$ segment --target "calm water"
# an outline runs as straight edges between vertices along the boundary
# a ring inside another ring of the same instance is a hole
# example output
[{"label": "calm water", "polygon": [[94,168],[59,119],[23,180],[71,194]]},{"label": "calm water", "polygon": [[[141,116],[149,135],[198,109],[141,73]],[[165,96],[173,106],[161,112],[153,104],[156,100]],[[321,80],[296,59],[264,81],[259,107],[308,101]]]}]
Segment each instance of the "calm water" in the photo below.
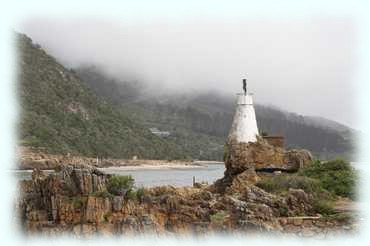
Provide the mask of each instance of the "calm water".
[{"label": "calm water", "polygon": [[[136,186],[148,186],[171,185],[179,187],[180,186],[191,186],[193,176],[195,176],[196,182],[200,182],[204,181],[210,184],[216,180],[222,177],[225,169],[224,164],[210,164],[212,165],[190,168],[177,168],[155,169],[146,169],[144,168],[136,169],[128,167],[119,167],[101,168],[102,171],[108,174],[128,175],[132,175],[135,180]],[[15,170],[11,172],[17,179],[22,180],[27,180],[31,179],[32,170]],[[363,170],[367,166],[362,163],[351,163],[355,169],[359,170]],[[46,172],[52,172],[51,170]]]},{"label": "calm water", "polygon": [[126,168],[106,168],[100,169],[104,172],[110,174],[127,175],[131,175],[135,180],[136,186],[150,186],[169,185],[178,186],[176,187],[185,186],[192,186],[192,181],[194,175],[197,183],[204,181],[210,184],[216,180],[222,177],[225,169],[224,164],[212,164],[207,166],[202,167],[190,168],[178,168],[156,169],[149,169],[129,170]]},{"label": "calm water", "polygon": [[[20,180],[31,180],[32,178],[32,170],[13,170],[9,172],[17,179]],[[55,171],[52,170],[42,170],[47,173],[51,173]]]},{"label": "calm water", "polygon": [[[194,175],[197,183],[204,181],[210,184],[216,180],[222,177],[225,169],[224,164],[210,164],[212,165],[189,168],[177,168],[155,169],[147,169],[143,168],[137,169],[131,169],[128,167],[121,167],[100,168],[100,170],[108,174],[127,175],[131,175],[135,180],[135,185],[139,187],[144,186],[148,187],[148,186],[171,185],[179,187],[182,186],[192,186],[192,180]],[[31,179],[32,170],[17,170],[12,172],[18,180],[27,180]]]}]

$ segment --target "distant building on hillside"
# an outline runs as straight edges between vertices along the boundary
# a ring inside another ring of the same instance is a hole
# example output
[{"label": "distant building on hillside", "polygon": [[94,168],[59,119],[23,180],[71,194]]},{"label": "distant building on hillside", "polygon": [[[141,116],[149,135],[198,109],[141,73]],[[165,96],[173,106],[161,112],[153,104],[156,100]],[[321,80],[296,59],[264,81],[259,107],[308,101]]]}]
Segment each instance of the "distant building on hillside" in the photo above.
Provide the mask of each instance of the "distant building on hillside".
[{"label": "distant building on hillside", "polygon": [[160,131],[159,129],[155,128],[150,128],[148,129],[152,132],[151,133],[156,135],[160,137],[166,137],[170,136],[170,132],[166,131]]}]

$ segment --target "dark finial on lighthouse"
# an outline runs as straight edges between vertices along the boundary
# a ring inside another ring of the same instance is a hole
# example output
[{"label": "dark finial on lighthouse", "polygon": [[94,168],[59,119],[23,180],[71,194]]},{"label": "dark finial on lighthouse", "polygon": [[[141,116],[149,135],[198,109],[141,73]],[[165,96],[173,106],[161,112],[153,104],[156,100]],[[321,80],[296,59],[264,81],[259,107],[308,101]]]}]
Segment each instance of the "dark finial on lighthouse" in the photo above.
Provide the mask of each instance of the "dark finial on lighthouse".
[{"label": "dark finial on lighthouse", "polygon": [[243,87],[244,93],[246,96],[247,92],[247,80],[245,79],[243,79]]}]

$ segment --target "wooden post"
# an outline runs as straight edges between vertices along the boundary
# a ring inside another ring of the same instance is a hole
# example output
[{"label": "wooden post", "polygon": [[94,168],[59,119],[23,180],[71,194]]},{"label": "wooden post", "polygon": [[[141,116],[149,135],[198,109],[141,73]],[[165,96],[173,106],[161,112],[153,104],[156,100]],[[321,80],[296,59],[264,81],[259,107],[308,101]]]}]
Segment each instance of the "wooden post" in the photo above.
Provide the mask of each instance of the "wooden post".
[{"label": "wooden post", "polygon": [[195,176],[193,176],[193,188],[195,184]]}]

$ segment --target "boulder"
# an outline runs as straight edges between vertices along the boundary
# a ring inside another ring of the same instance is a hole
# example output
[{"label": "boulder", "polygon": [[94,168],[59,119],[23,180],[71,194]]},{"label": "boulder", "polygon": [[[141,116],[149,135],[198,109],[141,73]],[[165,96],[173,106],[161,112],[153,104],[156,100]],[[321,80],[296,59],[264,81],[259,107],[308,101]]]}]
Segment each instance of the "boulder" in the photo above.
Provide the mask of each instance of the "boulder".
[{"label": "boulder", "polygon": [[284,162],[286,163],[290,170],[296,171],[299,169],[304,167],[308,165],[313,161],[313,157],[311,153],[307,150],[302,149],[300,150],[295,149],[287,151],[286,152],[284,158]]},{"label": "boulder", "polygon": [[253,185],[257,183],[260,179],[256,173],[253,169],[248,169],[243,172],[235,176],[232,180],[231,186],[227,188],[227,192],[230,193],[243,193],[247,188],[248,187]]},{"label": "boulder", "polygon": [[290,216],[294,216],[302,214],[309,214],[314,215],[313,213],[313,209],[312,205],[313,199],[312,195],[306,193],[301,189],[289,189],[288,193],[284,199],[285,202],[289,209],[289,214]]},{"label": "boulder", "polygon": [[226,175],[236,175],[248,169],[275,168],[282,168],[284,165],[284,150],[280,148],[275,147],[269,144],[264,140],[259,138],[257,142],[244,143],[240,143],[235,141],[229,141],[227,144],[227,152],[225,156]]},{"label": "boulder", "polygon": [[226,170],[225,175],[229,175],[234,176],[243,172],[248,169],[263,170],[276,170],[295,171],[311,162],[313,158],[309,151],[305,150],[294,150],[286,151],[282,148],[270,145],[267,141],[262,138],[258,138],[257,142],[242,143],[232,140],[228,141],[225,156],[225,162]]}]

